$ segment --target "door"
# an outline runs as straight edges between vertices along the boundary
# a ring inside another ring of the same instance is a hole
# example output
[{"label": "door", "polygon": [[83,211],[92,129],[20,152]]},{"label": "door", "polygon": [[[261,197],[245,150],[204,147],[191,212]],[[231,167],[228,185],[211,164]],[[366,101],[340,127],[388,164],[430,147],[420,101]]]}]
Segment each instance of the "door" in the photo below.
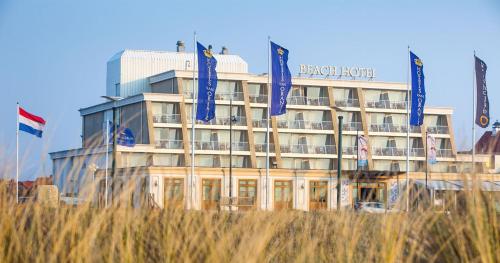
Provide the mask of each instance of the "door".
[{"label": "door", "polygon": [[202,209],[205,210],[217,210],[220,208],[221,188],[221,180],[219,179],[203,179],[202,182],[203,191],[202,194]]},{"label": "door", "polygon": [[184,199],[184,179],[182,178],[165,178],[164,181],[164,207],[167,208],[167,207],[174,208],[181,208],[183,207]]},{"label": "door", "polygon": [[293,193],[292,182],[293,181],[289,180],[284,181],[278,180],[274,182],[274,209],[277,211],[281,210],[292,209],[293,207]]},{"label": "door", "polygon": [[310,184],[309,205],[309,210],[312,211],[325,210],[327,209],[328,191],[327,192],[328,186],[328,182],[326,181],[311,181]]},{"label": "door", "polygon": [[248,180],[239,180],[238,191],[238,210],[244,211],[249,210],[255,209],[257,193],[257,180],[250,179]]}]

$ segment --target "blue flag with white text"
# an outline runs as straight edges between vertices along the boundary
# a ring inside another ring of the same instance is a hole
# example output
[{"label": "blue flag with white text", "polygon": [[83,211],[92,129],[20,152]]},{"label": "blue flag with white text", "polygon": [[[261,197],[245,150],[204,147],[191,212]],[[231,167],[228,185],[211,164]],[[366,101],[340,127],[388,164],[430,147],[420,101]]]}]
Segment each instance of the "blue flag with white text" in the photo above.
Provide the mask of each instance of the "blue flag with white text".
[{"label": "blue flag with white text", "polygon": [[410,125],[415,126],[420,126],[423,124],[424,114],[424,108],[426,96],[424,81],[423,63],[414,53],[410,52],[411,78],[411,101],[412,99],[411,110]]},{"label": "blue flag with white text", "polygon": [[217,61],[214,57],[212,52],[210,49],[206,49],[203,45],[197,42],[198,58],[198,95],[197,104],[196,119],[202,121],[207,122],[215,118],[215,94],[217,86],[217,73],[216,71]]},{"label": "blue flag with white text", "polygon": [[271,43],[271,53],[272,75],[272,86],[271,109],[271,116],[280,115],[286,113],[287,97],[292,85],[291,74],[287,64],[289,51],[286,49],[272,42]]}]

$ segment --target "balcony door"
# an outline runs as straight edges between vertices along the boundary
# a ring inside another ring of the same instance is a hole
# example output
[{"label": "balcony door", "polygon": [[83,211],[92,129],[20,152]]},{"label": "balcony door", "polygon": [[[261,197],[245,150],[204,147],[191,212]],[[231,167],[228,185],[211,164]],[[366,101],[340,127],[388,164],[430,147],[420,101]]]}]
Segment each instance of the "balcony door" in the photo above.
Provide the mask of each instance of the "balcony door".
[{"label": "balcony door", "polygon": [[292,209],[293,207],[293,194],[292,181],[290,180],[278,180],[274,182],[274,207],[275,211]]},{"label": "balcony door", "polygon": [[243,211],[245,211],[255,209],[256,204],[257,192],[257,180],[253,179],[244,179],[240,180],[239,179],[238,192],[238,210]]},{"label": "balcony door", "polygon": [[178,208],[182,208],[183,207],[184,199],[184,179],[182,178],[165,178],[164,181],[164,207]]},{"label": "balcony door", "polygon": [[205,210],[218,210],[219,208],[221,196],[221,180],[219,179],[203,179],[202,182],[202,209]]}]

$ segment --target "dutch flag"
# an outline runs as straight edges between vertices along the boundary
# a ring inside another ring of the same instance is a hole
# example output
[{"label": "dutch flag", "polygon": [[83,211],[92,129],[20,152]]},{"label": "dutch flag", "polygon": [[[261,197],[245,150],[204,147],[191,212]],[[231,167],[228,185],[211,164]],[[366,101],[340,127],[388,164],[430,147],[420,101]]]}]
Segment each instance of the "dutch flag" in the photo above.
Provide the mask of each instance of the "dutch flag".
[{"label": "dutch flag", "polygon": [[20,107],[18,107],[18,114],[19,130],[22,131],[29,133],[41,138],[45,124],[46,123],[44,119],[38,116],[29,113]]}]

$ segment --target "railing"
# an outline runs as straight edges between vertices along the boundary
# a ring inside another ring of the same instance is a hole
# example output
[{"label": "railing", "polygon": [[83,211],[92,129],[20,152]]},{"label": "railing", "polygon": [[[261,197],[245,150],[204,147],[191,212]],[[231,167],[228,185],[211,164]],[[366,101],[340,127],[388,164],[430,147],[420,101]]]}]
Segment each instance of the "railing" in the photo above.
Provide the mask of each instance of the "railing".
[{"label": "railing", "polygon": [[357,99],[346,99],[344,100],[335,100],[335,106],[340,107],[359,107],[359,100]]},{"label": "railing", "polygon": [[249,97],[250,103],[266,103],[267,105],[268,99],[267,95],[260,95],[254,96],[256,95],[250,95]]},{"label": "railing", "polygon": [[[230,93],[220,94],[216,93],[215,96],[215,100],[230,100],[232,95],[233,101],[242,101],[243,99],[243,92],[233,92],[235,93]],[[193,93],[189,91],[185,91],[184,93],[184,97],[187,99],[192,99],[193,97]]]},{"label": "railing", "polygon": [[342,153],[348,155],[357,155],[357,147],[355,146],[344,146],[342,150]]},{"label": "railing", "polygon": [[344,123],[342,129],[345,131],[359,131],[357,130],[363,131],[362,124],[359,122],[346,122],[348,123]]},{"label": "railing", "polygon": [[449,130],[448,126],[428,126],[427,129],[428,132],[432,134],[449,134]]},{"label": "railing", "polygon": [[181,140],[161,140],[161,139],[155,141],[155,146],[156,148],[169,149],[182,149],[183,147],[183,141]]},{"label": "railing", "polygon": [[309,121],[297,120],[293,121],[283,120],[278,120],[277,124],[278,128],[299,129],[304,129],[325,130],[333,130],[333,125],[331,121]]},{"label": "railing", "polygon": [[[229,126],[230,124],[230,118],[228,117],[217,117],[207,122],[197,120],[196,122],[197,124],[212,125],[224,125]],[[244,117],[236,116],[234,122],[233,120],[233,125],[240,126],[245,126],[247,125],[246,121],[246,117]],[[188,123],[191,123],[191,116],[188,116]]]},{"label": "railing", "polygon": [[[210,150],[225,151],[230,149],[230,143],[228,142],[206,141],[195,141],[195,149],[200,150]],[[231,148],[235,151],[248,151],[249,147],[248,142],[233,142],[232,144],[233,148]]]},{"label": "railing", "polygon": [[[372,154],[378,156],[406,156],[407,152],[407,148],[386,147],[372,147]],[[413,157],[420,157],[424,156],[424,149],[422,148],[410,148],[410,156]]]},{"label": "railing", "polygon": [[153,122],[156,123],[181,123],[180,116],[180,114],[158,114],[153,116]]},{"label": "railing", "polygon": [[450,158],[453,157],[453,153],[451,149],[437,149],[436,152],[436,156],[439,157],[446,157]]},{"label": "railing", "polygon": [[[402,133],[406,133],[407,131],[406,125],[383,124],[371,124],[370,127],[370,131],[375,132],[385,132]],[[421,133],[421,128],[418,126],[410,126],[410,133]]]},{"label": "railing", "polygon": [[[267,150],[267,144],[255,144],[255,151],[258,152],[266,152]],[[271,152],[275,152],[274,144],[272,143],[270,143],[269,146],[269,151]]]},{"label": "railing", "polygon": [[329,106],[329,101],[328,97],[315,97],[297,96],[290,96],[288,99],[288,104],[293,105],[303,105],[322,106]]},{"label": "railing", "polygon": [[254,128],[267,128],[267,120],[258,120],[254,119],[252,122]]},{"label": "railing", "polygon": [[328,145],[318,146],[312,145],[301,144],[297,145],[281,145],[280,147],[281,153],[293,153],[312,154],[335,154],[336,150],[334,145]]},{"label": "railing", "polygon": [[382,100],[378,100],[376,101],[367,101],[366,103],[366,107],[370,108],[389,109],[406,109],[406,102],[404,101],[396,101]]}]

